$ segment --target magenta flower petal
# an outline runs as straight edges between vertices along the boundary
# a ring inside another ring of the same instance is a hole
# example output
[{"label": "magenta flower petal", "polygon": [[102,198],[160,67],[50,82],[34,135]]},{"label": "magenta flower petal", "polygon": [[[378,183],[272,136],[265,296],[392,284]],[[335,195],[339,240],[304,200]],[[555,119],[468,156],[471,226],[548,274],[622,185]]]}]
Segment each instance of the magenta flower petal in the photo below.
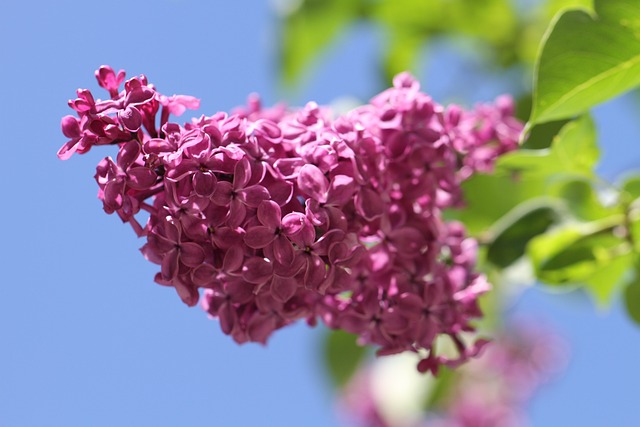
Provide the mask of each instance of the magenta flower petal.
[{"label": "magenta flower petal", "polygon": [[294,191],[294,187],[293,183],[287,181],[279,180],[273,182],[268,185],[268,191],[272,200],[278,204],[279,206],[283,206],[288,203],[291,199]]},{"label": "magenta flower petal", "polygon": [[182,263],[189,267],[196,267],[203,263],[205,256],[204,250],[202,248],[199,244],[191,242],[180,243],[180,259]]},{"label": "magenta flower petal", "polygon": [[356,194],[354,200],[358,211],[365,219],[372,220],[382,215],[384,211],[384,203],[380,195],[373,190],[368,188],[362,188],[360,192]]},{"label": "magenta flower petal", "polygon": [[71,140],[66,143],[59,149],[57,153],[57,157],[62,160],[67,160],[78,150],[79,140]]},{"label": "magenta flower petal", "polygon": [[411,227],[402,227],[389,233],[389,238],[395,248],[401,253],[409,255],[413,253],[420,252],[425,244],[425,240],[421,232],[415,228]]},{"label": "magenta flower petal", "polygon": [[162,261],[161,268],[162,278],[169,281],[172,280],[177,276],[179,267],[179,254],[177,249],[173,249],[166,253]]},{"label": "magenta flower petal", "polygon": [[249,187],[248,187],[238,193],[238,198],[248,206],[253,208],[257,208],[260,204],[262,202],[269,199],[270,195],[267,189],[260,185],[254,185]]},{"label": "magenta flower petal", "polygon": [[145,167],[134,167],[129,170],[127,174],[128,178],[128,182],[127,183],[131,188],[140,190],[149,188],[154,185],[157,180],[157,174],[152,170]]},{"label": "magenta flower petal", "polygon": [[293,212],[284,216],[282,220],[282,225],[284,233],[289,236],[296,235],[302,231],[306,227],[310,226],[307,219],[303,214],[297,212]]},{"label": "magenta flower petal", "polygon": [[325,277],[327,270],[325,262],[318,256],[312,253],[307,259],[307,266],[304,277],[304,284],[307,288],[314,289],[318,287]]},{"label": "magenta flower petal", "polygon": [[125,72],[120,69],[116,75],[115,71],[109,66],[102,65],[95,73],[98,83],[101,87],[109,91],[111,96],[114,97],[118,95],[118,91],[119,87],[125,79]]},{"label": "magenta flower petal", "polygon": [[226,272],[233,272],[237,271],[242,267],[244,259],[244,250],[239,246],[231,246],[225,253],[223,263],[222,270]]},{"label": "magenta flower petal", "polygon": [[131,90],[126,96],[125,101],[125,105],[138,105],[143,104],[153,99],[155,95],[155,91],[148,87],[142,86]]},{"label": "magenta flower petal", "polygon": [[281,211],[280,206],[276,203],[270,200],[265,200],[260,203],[257,210],[257,216],[259,221],[265,226],[271,229],[275,230],[281,226]]},{"label": "magenta flower petal", "polygon": [[227,334],[231,334],[237,319],[236,312],[232,305],[228,302],[224,302],[220,307],[218,311],[218,318],[220,322],[220,326],[223,333]]},{"label": "magenta flower petal", "polygon": [[329,186],[329,182],[320,169],[312,164],[306,164],[301,167],[297,180],[298,185],[301,190],[312,198],[317,200],[322,203],[327,202],[327,193]]},{"label": "magenta flower petal", "polygon": [[130,140],[121,147],[117,157],[117,163],[123,170],[127,170],[136,160],[139,156],[141,152],[141,148],[139,143],[135,140]]},{"label": "magenta flower petal", "polygon": [[247,328],[247,332],[249,336],[252,341],[257,342],[264,344],[266,343],[267,339],[276,328],[276,319],[272,316],[255,315],[250,321]]},{"label": "magenta flower petal", "polygon": [[228,216],[227,223],[230,227],[235,228],[240,227],[244,221],[246,217],[246,208],[244,204],[238,200],[234,198],[231,202],[229,206],[230,207]]},{"label": "magenta flower petal", "polygon": [[255,284],[264,284],[272,277],[273,271],[273,264],[263,258],[257,257],[253,257],[245,261],[242,271],[242,276],[247,282]]},{"label": "magenta flower petal", "polygon": [[276,299],[281,302],[285,303],[291,299],[295,294],[298,287],[297,279],[296,281],[294,278],[283,278],[276,275],[273,278],[271,286],[271,291]]},{"label": "magenta flower petal", "polygon": [[249,229],[244,236],[244,240],[247,245],[248,246],[255,249],[259,249],[263,248],[267,246],[276,239],[276,235],[273,229],[268,227],[260,226],[256,226]]},{"label": "magenta flower petal", "polygon": [[192,307],[196,305],[199,299],[199,294],[197,289],[193,286],[188,285],[183,283],[179,281],[174,281],[173,285],[183,302],[190,307]]},{"label": "magenta flower petal", "polygon": [[137,132],[142,125],[142,116],[138,109],[132,106],[127,106],[125,109],[118,112],[118,119],[121,125],[127,130],[131,132]]},{"label": "magenta flower petal", "polygon": [[193,176],[193,187],[196,194],[201,197],[207,198],[211,197],[216,189],[217,180],[213,173],[205,172],[196,171]]},{"label": "magenta flower petal", "polygon": [[332,180],[330,186],[330,197],[332,204],[342,205],[346,203],[352,198],[356,190],[355,181],[352,177],[344,175],[336,175]]},{"label": "magenta flower petal", "polygon": [[68,138],[80,138],[81,134],[80,123],[78,119],[71,115],[67,115],[62,118],[61,123],[61,128],[64,135]]},{"label": "magenta flower petal", "polygon": [[216,205],[223,206],[228,206],[231,201],[233,190],[231,183],[224,181],[218,181],[215,192],[213,193],[212,200]]},{"label": "magenta flower petal", "polygon": [[292,243],[285,236],[281,235],[274,240],[273,245],[273,252],[276,259],[279,263],[285,265],[289,265],[293,262],[294,256],[294,249]]},{"label": "magenta flower petal", "polygon": [[236,165],[234,170],[233,187],[237,189],[245,188],[251,179],[252,173],[251,165],[247,157],[243,157]]},{"label": "magenta flower petal", "polygon": [[212,265],[208,264],[201,263],[192,270],[191,274],[191,278],[194,284],[200,287],[210,287],[212,283],[216,280],[217,271]]}]

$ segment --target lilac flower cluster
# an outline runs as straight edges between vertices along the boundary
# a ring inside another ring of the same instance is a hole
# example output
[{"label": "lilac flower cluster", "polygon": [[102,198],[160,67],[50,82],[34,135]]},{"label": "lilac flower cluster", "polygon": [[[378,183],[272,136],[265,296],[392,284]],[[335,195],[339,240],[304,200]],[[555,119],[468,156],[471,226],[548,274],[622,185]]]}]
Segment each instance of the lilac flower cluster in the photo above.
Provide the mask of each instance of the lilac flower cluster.
[{"label": "lilac flower cluster", "polygon": [[[68,103],[77,115],[62,118],[62,132],[70,139],[57,153],[62,160],[98,145],[116,145],[119,151],[115,161],[109,156],[99,163],[95,177],[106,213],[116,213],[147,241],[141,250],[148,260],[161,266],[155,282],[175,288],[182,300],[190,306],[200,303],[211,316],[219,319],[222,330],[239,343],[251,341],[264,343],[273,331],[302,318],[313,325],[319,318],[330,327],[356,333],[363,344],[377,344],[380,355],[412,350],[425,354],[418,369],[435,371],[440,363],[456,364],[475,354],[484,341],[466,345],[459,335],[473,329],[468,321],[480,315],[476,298],[490,287],[483,276],[474,272],[476,244],[458,223],[443,221],[442,210],[461,205],[460,182],[476,171],[489,171],[497,156],[516,147],[522,125],[512,117],[512,103],[507,97],[467,112],[454,105],[445,109],[419,90],[419,83],[407,73],[396,76],[393,87],[374,97],[370,103],[334,119],[327,110],[311,102],[297,112],[281,107],[263,109],[256,98],[232,114],[221,113],[201,117],[183,125],[170,122],[169,117],[200,106],[193,96],[161,96],[143,75],[124,81],[125,73],[103,65],[96,73],[99,85],[109,92],[109,100],[95,100],[89,90],[78,90],[78,98]],[[442,333],[450,336],[459,348],[459,357],[450,360],[436,354],[433,340]],[[135,217],[143,209],[149,216],[144,226]]]}]

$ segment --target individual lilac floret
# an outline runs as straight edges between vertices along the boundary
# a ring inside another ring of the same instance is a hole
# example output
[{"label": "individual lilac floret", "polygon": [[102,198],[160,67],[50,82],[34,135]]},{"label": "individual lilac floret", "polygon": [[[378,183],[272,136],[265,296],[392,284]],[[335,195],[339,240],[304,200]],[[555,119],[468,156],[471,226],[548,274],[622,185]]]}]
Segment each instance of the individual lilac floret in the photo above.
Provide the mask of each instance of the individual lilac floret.
[{"label": "individual lilac floret", "polygon": [[[115,162],[110,156],[99,163],[95,177],[105,212],[116,214],[146,240],[141,252],[148,260],[161,266],[155,282],[175,289],[186,305],[200,304],[238,342],[266,342],[272,332],[302,318],[312,325],[318,321],[359,335],[360,343],[377,345],[381,355],[409,351],[423,355],[418,370],[436,372],[441,364],[455,366],[478,353],[486,341],[464,341],[461,334],[474,331],[470,322],[481,315],[477,305],[478,296],[490,289],[485,277],[475,272],[476,242],[465,235],[463,224],[445,222],[441,211],[461,204],[460,182],[476,172],[490,171],[497,156],[516,147],[521,125],[511,116],[511,103],[506,97],[468,112],[454,106],[445,109],[419,90],[419,83],[406,72],[395,77],[393,86],[344,116],[333,118],[329,110],[312,102],[294,112],[280,106],[264,110],[254,95],[245,109],[199,117],[181,126],[168,118],[199,107],[199,100],[186,95],[162,96],[142,75],[125,81],[125,73],[103,65],[96,73],[99,85],[109,92],[110,100],[96,100],[89,90],[78,90],[78,98],[68,103],[77,115],[62,118],[62,131],[69,140],[57,153],[62,160],[98,145],[116,145],[118,152]],[[444,358],[433,343],[444,334],[452,340],[459,354]],[[148,216],[143,225],[138,219],[142,210]]]}]

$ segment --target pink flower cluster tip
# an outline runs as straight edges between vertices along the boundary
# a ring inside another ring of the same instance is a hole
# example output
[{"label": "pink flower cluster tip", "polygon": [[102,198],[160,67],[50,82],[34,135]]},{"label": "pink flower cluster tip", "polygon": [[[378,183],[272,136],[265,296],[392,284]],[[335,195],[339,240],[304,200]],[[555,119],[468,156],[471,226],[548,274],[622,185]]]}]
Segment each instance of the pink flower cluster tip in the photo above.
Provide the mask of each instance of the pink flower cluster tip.
[{"label": "pink flower cluster tip", "polygon": [[[493,105],[481,105],[471,112],[452,105],[445,109],[419,90],[419,83],[406,72],[394,78],[394,86],[373,98],[369,103],[337,118],[313,102],[294,112],[281,107],[263,109],[256,98],[251,98],[248,106],[233,112],[202,116],[183,125],[170,122],[169,117],[200,106],[193,96],[161,96],[143,75],[125,81],[125,73],[103,65],[96,73],[98,84],[109,92],[109,100],[96,100],[89,90],[78,90],[78,98],[68,102],[78,115],[62,118],[62,132],[70,139],[57,153],[62,160],[98,145],[114,145],[119,149],[115,160],[108,156],[98,164],[95,177],[106,213],[115,213],[146,241],[141,251],[148,260],[161,266],[155,282],[175,288],[181,299],[190,306],[200,304],[236,342],[265,342],[273,331],[303,318],[312,325],[318,322],[359,335],[361,343],[378,345],[380,355],[414,350],[424,355],[418,369],[435,371],[440,364],[456,364],[475,354],[484,341],[465,344],[460,333],[473,330],[470,320],[481,315],[476,298],[490,288],[484,276],[475,272],[476,242],[466,236],[463,224],[443,221],[442,210],[461,205],[460,183],[477,171],[490,171],[497,156],[516,147],[522,125],[512,117],[512,101],[504,96]],[[452,360],[439,356],[433,344],[436,337],[448,334],[458,346],[460,356]],[[144,210],[146,222],[135,219]]]}]

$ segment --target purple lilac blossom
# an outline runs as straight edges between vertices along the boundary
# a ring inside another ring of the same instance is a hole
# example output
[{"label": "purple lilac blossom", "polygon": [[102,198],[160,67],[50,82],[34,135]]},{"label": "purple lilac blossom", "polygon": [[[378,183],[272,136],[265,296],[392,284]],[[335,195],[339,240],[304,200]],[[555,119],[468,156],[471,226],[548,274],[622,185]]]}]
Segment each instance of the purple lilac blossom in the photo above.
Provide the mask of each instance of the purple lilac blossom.
[{"label": "purple lilac blossom", "polygon": [[[476,299],[490,288],[486,278],[474,271],[477,245],[460,223],[443,221],[442,210],[462,205],[461,182],[476,172],[490,171],[498,155],[516,148],[522,124],[513,118],[513,104],[507,96],[467,111],[453,105],[445,109],[419,90],[419,84],[408,72],[396,76],[393,87],[374,97],[369,103],[335,119],[327,109],[312,102],[292,112],[281,105],[265,110],[254,94],[246,107],[227,113],[202,116],[182,125],[168,121],[170,117],[199,107],[199,100],[188,95],[161,96],[143,75],[125,81],[125,73],[103,65],[96,73],[99,85],[109,92],[109,100],[99,100],[83,88],[69,104],[77,115],[62,118],[62,131],[69,140],[57,153],[62,160],[88,151],[95,145],[115,145],[119,150],[115,161],[109,156],[99,163],[95,177],[106,214],[115,213],[146,241],[141,250],[146,259],[161,266],[155,281],[175,288],[183,302],[191,306],[198,304],[237,342],[265,342],[273,331],[301,319],[312,325],[318,322],[359,335],[360,343],[377,345],[379,355],[413,351],[424,355],[417,369],[435,373],[441,364],[454,366],[475,355],[486,341],[480,340],[465,345],[460,335],[474,330],[470,320],[481,316]],[[439,354],[433,342],[441,335],[450,336],[460,354],[450,359]],[[135,217],[143,210],[149,214],[144,225]]]}]

